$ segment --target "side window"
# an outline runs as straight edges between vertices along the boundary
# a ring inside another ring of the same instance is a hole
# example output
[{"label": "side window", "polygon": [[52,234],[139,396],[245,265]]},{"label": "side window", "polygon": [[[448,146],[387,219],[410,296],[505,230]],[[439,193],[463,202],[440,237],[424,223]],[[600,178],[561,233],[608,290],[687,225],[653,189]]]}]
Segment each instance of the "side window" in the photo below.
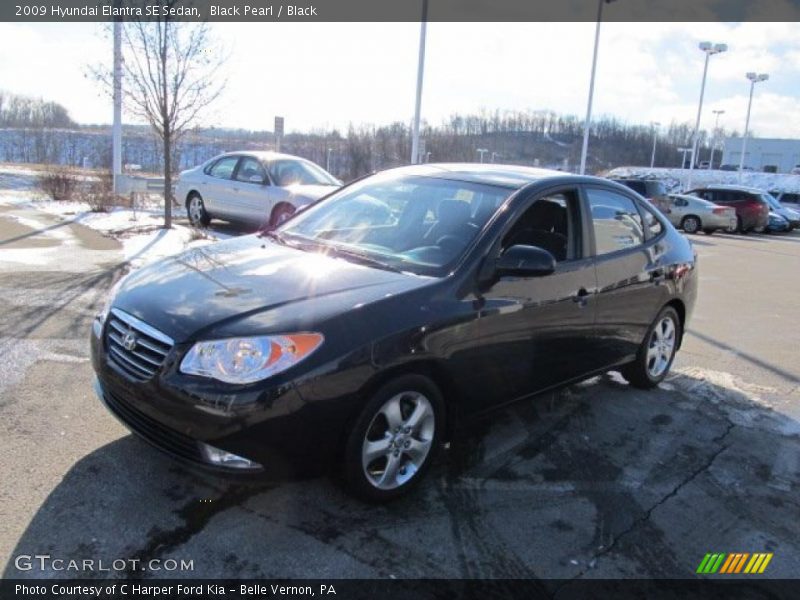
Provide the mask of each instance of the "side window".
[{"label": "side window", "polygon": [[236,180],[244,182],[262,184],[265,182],[266,174],[264,169],[260,162],[254,158],[250,157],[243,157],[236,174]]},{"label": "side window", "polygon": [[645,182],[639,181],[632,181],[627,184],[633,191],[643,196],[647,196],[646,187]]},{"label": "side window", "polygon": [[224,179],[231,179],[234,170],[239,158],[235,156],[223,158],[213,165],[208,174],[214,177]]},{"label": "side window", "polygon": [[580,218],[579,197],[576,190],[565,190],[538,198],[517,220],[503,239],[502,251],[514,245],[528,245],[540,247],[550,252],[558,262],[581,257]]},{"label": "side window", "polygon": [[[650,238],[656,237],[662,233],[664,229],[662,222],[657,218],[655,214],[650,208],[640,205],[639,207],[644,219],[644,223],[649,235],[647,236]],[[686,200],[680,199],[684,205],[687,204]]]},{"label": "side window", "polygon": [[595,188],[587,188],[586,192],[591,210],[597,255],[601,255],[632,248],[644,242],[644,233],[642,220],[633,200],[612,191]]}]

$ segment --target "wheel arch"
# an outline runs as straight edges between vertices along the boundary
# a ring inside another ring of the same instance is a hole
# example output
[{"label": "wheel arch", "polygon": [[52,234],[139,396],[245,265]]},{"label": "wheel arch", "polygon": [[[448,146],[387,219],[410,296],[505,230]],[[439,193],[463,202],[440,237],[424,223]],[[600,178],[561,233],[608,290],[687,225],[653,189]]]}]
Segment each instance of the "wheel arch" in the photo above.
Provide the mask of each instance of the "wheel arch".
[{"label": "wheel arch", "polygon": [[685,331],[686,315],[686,307],[682,300],[678,298],[674,298],[666,303],[665,307],[672,307],[677,312],[680,322],[680,337],[678,341],[678,348],[682,347],[681,346]]},{"label": "wheel arch", "polygon": [[274,219],[278,212],[285,207],[291,209],[293,214],[297,211],[297,207],[291,203],[284,200],[281,200],[273,207],[270,213],[269,220],[269,224],[274,224]]},{"label": "wheel arch", "polygon": [[195,195],[196,195],[202,199],[202,196],[198,189],[190,188],[186,194],[185,200],[184,203],[187,209],[188,209],[188,205],[191,198]]},{"label": "wheel arch", "polygon": [[393,379],[405,375],[421,375],[431,380],[442,395],[445,409],[444,420],[444,427],[442,431],[442,438],[445,442],[450,440],[457,420],[459,391],[458,387],[451,373],[438,361],[434,359],[422,359],[408,362],[390,367],[375,374],[362,386],[358,393],[359,401],[352,419],[356,419],[368,399],[384,385]]},{"label": "wheel arch", "polygon": [[693,218],[697,219],[700,224],[699,230],[702,230],[703,226],[703,219],[698,215],[693,213],[689,213],[689,214],[684,215],[681,219],[680,223],[682,228],[687,219],[692,218]]}]

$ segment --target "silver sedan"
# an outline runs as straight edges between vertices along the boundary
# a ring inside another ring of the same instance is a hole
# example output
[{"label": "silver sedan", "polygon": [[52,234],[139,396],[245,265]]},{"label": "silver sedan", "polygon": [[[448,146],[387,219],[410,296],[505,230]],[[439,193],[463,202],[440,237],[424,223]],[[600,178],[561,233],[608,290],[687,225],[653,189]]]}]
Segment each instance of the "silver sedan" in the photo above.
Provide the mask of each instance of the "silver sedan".
[{"label": "silver sedan", "polygon": [[671,212],[666,215],[674,226],[681,228],[687,233],[696,233],[702,230],[709,235],[718,230],[735,230],[737,224],[735,208],[729,207],[724,207],[692,195],[676,194],[669,194]]},{"label": "silver sedan", "polygon": [[214,218],[240,223],[254,227],[275,226],[286,220],[294,213],[341,186],[341,182],[313,162],[295,156],[270,152],[232,152],[217,156],[199,166],[181,173],[176,188],[176,195],[179,201],[185,204],[190,222],[196,226],[205,226]]}]

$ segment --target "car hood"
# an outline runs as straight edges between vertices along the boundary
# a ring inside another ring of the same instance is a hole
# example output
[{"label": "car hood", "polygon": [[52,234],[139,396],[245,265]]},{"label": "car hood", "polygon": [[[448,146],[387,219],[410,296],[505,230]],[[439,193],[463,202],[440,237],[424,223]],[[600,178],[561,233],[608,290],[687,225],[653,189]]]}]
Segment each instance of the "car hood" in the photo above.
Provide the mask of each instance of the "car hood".
[{"label": "car hood", "polygon": [[279,331],[302,313],[306,321],[318,320],[382,298],[418,288],[432,279],[355,264],[343,259],[284,246],[270,240],[251,235],[196,248],[135,271],[124,280],[112,305],[137,317],[179,342],[188,340],[218,326],[271,311],[268,328]]},{"label": "car hood", "polygon": [[305,199],[308,201],[315,201],[320,198],[335,191],[340,186],[330,185],[305,185],[298,184],[294,185],[288,186],[285,189],[297,199]]},{"label": "car hood", "polygon": [[781,207],[772,211],[791,221],[800,219],[800,213],[797,211],[790,208],[785,207]]}]

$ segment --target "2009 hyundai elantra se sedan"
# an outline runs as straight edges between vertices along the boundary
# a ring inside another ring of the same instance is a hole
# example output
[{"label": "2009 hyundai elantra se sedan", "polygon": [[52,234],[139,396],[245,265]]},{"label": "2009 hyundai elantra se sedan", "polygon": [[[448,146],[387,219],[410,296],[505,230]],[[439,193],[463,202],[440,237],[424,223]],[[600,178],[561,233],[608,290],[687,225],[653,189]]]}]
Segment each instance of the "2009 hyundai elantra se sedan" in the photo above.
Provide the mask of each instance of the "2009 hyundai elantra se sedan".
[{"label": "2009 hyundai elantra se sedan", "polygon": [[386,501],[407,491],[423,477],[441,443],[455,435],[456,423],[507,403],[616,368],[634,385],[653,388],[668,374],[698,291],[695,255],[688,241],[655,209],[629,189],[606,180],[522,167],[454,164],[406,167],[380,173],[348,185],[267,234],[247,236],[188,251],[132,273],[122,281],[93,325],[92,350],[98,393],[109,409],[133,431],[177,458],[222,471],[282,475],[335,470],[357,496]]}]

